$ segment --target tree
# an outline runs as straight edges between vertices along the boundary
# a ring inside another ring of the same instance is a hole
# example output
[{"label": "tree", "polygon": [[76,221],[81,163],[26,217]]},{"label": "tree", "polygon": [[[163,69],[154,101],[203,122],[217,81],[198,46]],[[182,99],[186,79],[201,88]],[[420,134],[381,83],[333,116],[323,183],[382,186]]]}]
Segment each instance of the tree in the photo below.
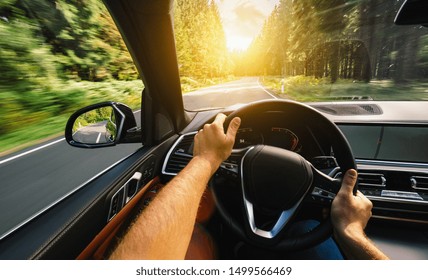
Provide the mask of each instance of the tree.
[{"label": "tree", "polygon": [[226,40],[218,9],[215,1],[199,0],[177,0],[175,4],[174,24],[177,54],[179,65],[181,75],[199,78],[204,77],[210,77],[223,76],[227,74],[229,70],[228,59],[228,54],[226,46]]}]

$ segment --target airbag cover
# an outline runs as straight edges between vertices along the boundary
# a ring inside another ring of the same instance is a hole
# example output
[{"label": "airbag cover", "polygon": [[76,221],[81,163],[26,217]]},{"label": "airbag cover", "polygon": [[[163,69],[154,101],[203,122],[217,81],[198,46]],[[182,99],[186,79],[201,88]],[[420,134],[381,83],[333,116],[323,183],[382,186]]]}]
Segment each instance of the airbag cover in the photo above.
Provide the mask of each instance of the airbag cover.
[{"label": "airbag cover", "polygon": [[283,149],[271,146],[259,145],[248,151],[243,159],[242,168],[243,187],[247,199],[259,207],[276,211],[281,211],[289,209],[294,206],[298,202],[311,186],[313,178],[312,170],[310,165],[303,157],[296,153]]}]

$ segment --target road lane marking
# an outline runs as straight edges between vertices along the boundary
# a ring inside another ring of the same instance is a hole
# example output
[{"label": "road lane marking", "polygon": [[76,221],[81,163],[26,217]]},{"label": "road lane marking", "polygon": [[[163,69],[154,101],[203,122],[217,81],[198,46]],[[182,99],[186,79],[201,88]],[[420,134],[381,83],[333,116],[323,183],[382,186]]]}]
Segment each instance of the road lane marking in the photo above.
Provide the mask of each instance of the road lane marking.
[{"label": "road lane marking", "polygon": [[193,91],[193,92],[186,93],[182,96],[187,96],[204,95],[221,92],[225,92],[226,93],[228,92],[239,91],[247,89],[256,89],[260,87],[259,85],[255,85],[253,84],[252,86],[238,87],[218,87],[215,89],[206,89]]},{"label": "road lane marking", "polygon": [[[55,141],[51,142],[39,147],[35,148],[23,153],[17,155],[9,158],[3,159],[5,160],[0,161],[0,165],[8,162],[21,157],[29,154],[42,149],[50,146],[65,140],[65,138],[62,138]],[[134,113],[134,114],[139,112],[142,110],[140,109],[132,112]]]},{"label": "road lane marking", "polygon": [[[109,166],[81,184],[74,189],[63,195],[59,198],[53,202],[37,212],[17,225],[2,234],[0,232],[0,242],[4,238],[34,219],[43,213],[59,203],[90,183],[112,169],[114,167],[132,156],[137,152],[133,152],[133,153],[118,160]],[[48,146],[54,144],[61,141],[66,139],[64,138],[53,142],[44,146]]]},{"label": "road lane marking", "polygon": [[280,99],[274,95],[267,90],[261,85],[260,80],[261,79],[256,79],[258,80],[253,82],[239,83],[233,84],[219,85],[201,89],[191,92],[185,94],[182,96],[188,96],[205,95],[220,92],[229,93],[229,92],[245,90],[246,89],[260,89],[262,90],[274,99]]},{"label": "road lane marking", "polygon": [[98,144],[100,140],[101,134],[102,134],[101,131],[98,135],[97,139],[96,140],[97,145]]},{"label": "road lane marking", "polygon": [[64,138],[62,138],[57,140],[46,144],[36,148],[30,150],[20,154],[14,156],[0,161],[0,165],[5,163],[16,159],[29,154],[45,148],[60,142],[66,139]]},{"label": "road lane marking", "polygon": [[272,97],[274,98],[272,99],[279,99],[279,98],[275,96],[268,91],[260,84],[260,80],[258,78],[257,82],[260,88]]}]

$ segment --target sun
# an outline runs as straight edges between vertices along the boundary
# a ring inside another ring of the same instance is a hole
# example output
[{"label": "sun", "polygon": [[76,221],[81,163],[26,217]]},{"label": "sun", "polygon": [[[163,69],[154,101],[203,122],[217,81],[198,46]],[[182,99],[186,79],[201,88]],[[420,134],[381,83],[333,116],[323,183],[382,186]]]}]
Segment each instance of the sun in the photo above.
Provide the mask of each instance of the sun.
[{"label": "sun", "polygon": [[227,43],[227,47],[229,51],[243,51],[247,50],[253,39],[250,37],[236,36],[230,35],[232,36],[226,37]]},{"label": "sun", "polygon": [[225,34],[227,47],[229,51],[245,51],[260,32],[265,21],[269,16],[274,8],[279,2],[279,0],[215,0],[219,9],[220,14],[222,21]]}]

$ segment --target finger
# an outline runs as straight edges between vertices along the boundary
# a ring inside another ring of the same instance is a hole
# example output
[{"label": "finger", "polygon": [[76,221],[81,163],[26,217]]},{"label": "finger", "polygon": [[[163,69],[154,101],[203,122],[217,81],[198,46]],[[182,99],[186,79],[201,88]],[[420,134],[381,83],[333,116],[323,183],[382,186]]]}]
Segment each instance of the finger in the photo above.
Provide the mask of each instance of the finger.
[{"label": "finger", "polygon": [[[362,192],[358,191],[357,190],[356,197],[358,197],[363,200],[367,202],[365,203],[372,204],[371,202]],[[371,205],[370,207],[372,207]]]},{"label": "finger", "polygon": [[364,197],[365,197],[363,193],[358,190],[357,191],[355,196]]},{"label": "finger", "polygon": [[235,139],[236,135],[241,123],[241,119],[239,117],[235,117],[230,123],[226,133],[228,138],[233,139]]},{"label": "finger", "polygon": [[341,189],[340,188],[339,192],[344,192],[350,195],[353,195],[353,190],[357,180],[357,174],[356,170],[352,169],[349,169],[345,174],[345,175],[342,182]]},{"label": "finger", "polygon": [[218,126],[223,126],[223,124],[226,118],[226,115],[225,115],[221,113],[217,114],[217,115],[214,121],[213,120],[213,125],[214,123],[220,125]]}]

